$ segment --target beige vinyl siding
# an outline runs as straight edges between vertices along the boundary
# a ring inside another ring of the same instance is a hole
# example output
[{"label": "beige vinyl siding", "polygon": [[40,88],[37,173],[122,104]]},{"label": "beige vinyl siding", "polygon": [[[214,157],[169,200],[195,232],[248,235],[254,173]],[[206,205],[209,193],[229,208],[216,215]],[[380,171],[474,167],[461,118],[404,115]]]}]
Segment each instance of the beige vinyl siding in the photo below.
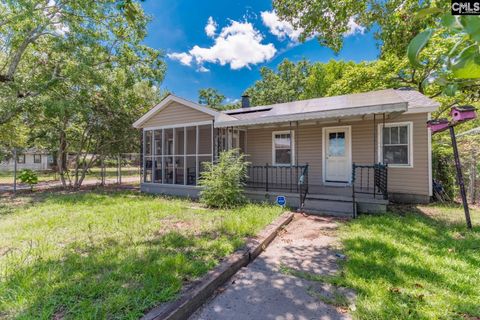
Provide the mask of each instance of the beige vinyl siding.
[{"label": "beige vinyl siding", "polygon": [[154,115],[143,124],[143,128],[150,127],[167,126],[179,124],[183,124],[206,121],[213,120],[213,116],[180,104],[175,102],[173,102]]},{"label": "beige vinyl siding", "polygon": [[[295,153],[299,164],[309,163],[309,183],[313,185],[319,185],[323,184],[322,173],[323,162],[322,157],[322,127],[351,126],[352,154],[352,161],[358,164],[370,164],[378,162],[377,150],[374,151],[374,128],[372,119],[367,121],[358,121],[313,125],[301,125],[297,128],[294,124],[291,129],[295,131],[296,148]],[[428,132],[426,127],[427,113],[400,115],[386,121],[387,122],[413,122],[413,168],[389,168],[388,174],[389,192],[424,195],[429,195],[428,154]],[[282,126],[277,128],[272,127],[255,129],[249,127],[247,135],[247,153],[252,164],[257,165],[272,164],[272,132],[289,130],[291,128]],[[377,124],[381,122],[381,115],[377,120]]]}]

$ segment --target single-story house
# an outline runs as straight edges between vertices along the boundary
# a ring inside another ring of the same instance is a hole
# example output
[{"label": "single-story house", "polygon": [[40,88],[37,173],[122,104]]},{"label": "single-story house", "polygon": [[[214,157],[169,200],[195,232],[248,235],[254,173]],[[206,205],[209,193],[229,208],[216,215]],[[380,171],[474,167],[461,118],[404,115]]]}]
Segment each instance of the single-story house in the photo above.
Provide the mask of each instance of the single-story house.
[{"label": "single-story house", "polygon": [[214,161],[221,150],[238,148],[247,155],[250,164],[246,186],[246,196],[256,200],[274,199],[279,195],[286,196],[288,205],[330,212],[356,212],[357,208],[367,211],[383,210],[389,201],[428,203],[432,192],[431,151],[431,133],[427,128],[426,123],[439,104],[413,89],[388,89],[376,91],[312,99],[270,105],[250,107],[248,96],[242,96],[242,109],[218,111],[170,94],[134,123],[133,127],[143,129],[143,176],[141,186],[142,192],[198,197],[200,189],[197,184],[204,162]]},{"label": "single-story house", "polygon": [[0,162],[0,171],[11,171],[15,170],[15,164],[17,169],[18,170],[29,169],[37,171],[42,171],[51,170],[54,161],[52,155],[48,152],[44,150],[36,148],[28,148],[17,152],[16,160],[13,156],[7,158]]}]

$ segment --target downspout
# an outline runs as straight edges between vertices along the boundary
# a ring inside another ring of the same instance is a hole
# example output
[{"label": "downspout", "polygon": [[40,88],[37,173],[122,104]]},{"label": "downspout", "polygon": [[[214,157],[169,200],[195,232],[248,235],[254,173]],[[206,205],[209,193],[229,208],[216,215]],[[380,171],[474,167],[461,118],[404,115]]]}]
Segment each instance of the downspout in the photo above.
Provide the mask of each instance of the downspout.
[{"label": "downspout", "polygon": [[382,136],[382,149],[381,151],[382,157],[381,161],[383,165],[384,163],[385,162],[383,152],[384,154],[384,143],[383,134],[385,127],[385,119],[386,121],[385,113],[383,113],[383,124],[381,138]]},{"label": "downspout", "polygon": [[376,114],[373,114],[373,126],[374,128],[373,133],[374,137],[373,142],[374,143],[373,148],[373,164],[377,163],[376,162],[377,144],[377,137],[376,120]]}]

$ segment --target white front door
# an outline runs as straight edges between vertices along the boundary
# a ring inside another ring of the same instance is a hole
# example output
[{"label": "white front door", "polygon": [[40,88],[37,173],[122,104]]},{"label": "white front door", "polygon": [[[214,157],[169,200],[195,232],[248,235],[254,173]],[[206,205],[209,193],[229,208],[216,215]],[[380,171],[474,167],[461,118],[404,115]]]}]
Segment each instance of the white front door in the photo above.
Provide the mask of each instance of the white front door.
[{"label": "white front door", "polygon": [[349,183],[351,179],[351,148],[350,127],[329,127],[323,129],[324,145],[324,183]]}]

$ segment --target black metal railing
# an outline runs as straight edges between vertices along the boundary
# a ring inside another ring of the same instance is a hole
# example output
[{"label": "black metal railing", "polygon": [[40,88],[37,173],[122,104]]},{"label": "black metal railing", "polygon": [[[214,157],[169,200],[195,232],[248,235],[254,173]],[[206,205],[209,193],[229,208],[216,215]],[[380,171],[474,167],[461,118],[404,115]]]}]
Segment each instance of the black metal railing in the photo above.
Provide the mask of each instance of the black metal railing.
[{"label": "black metal railing", "polygon": [[371,195],[375,199],[381,198],[387,200],[388,198],[388,165],[380,163],[369,165],[359,165],[354,163],[352,166],[352,188],[353,210],[354,218],[357,214],[357,206],[356,204],[357,194]]},{"label": "black metal railing", "polygon": [[308,164],[302,165],[276,166],[267,164],[263,165],[250,165],[247,170],[248,177],[246,183],[246,188],[261,189],[267,191],[265,192],[285,191],[293,193],[299,193],[301,204],[303,203],[308,192]]}]

